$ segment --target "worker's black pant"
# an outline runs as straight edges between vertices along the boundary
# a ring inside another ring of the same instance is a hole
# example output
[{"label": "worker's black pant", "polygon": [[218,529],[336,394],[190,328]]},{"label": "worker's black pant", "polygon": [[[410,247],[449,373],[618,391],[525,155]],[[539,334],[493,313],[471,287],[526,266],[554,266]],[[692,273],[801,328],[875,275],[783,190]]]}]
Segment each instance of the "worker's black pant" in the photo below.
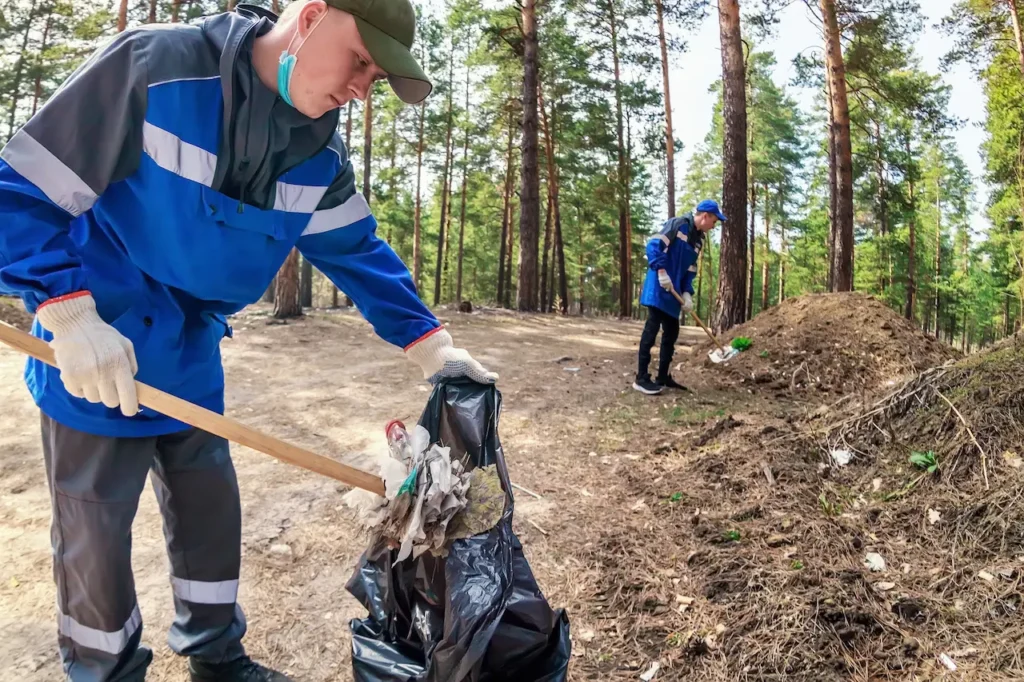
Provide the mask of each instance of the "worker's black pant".
[{"label": "worker's black pant", "polygon": [[241,519],[238,487],[226,440],[196,429],[150,438],[111,438],[79,432],[42,415],[43,450],[52,500],[53,567],[57,590],[58,643],[67,679],[73,682],[142,682],[153,653],[141,644],[142,620],[137,602],[131,564],[132,524],[148,472],[162,512],[176,616],[167,639],[172,651],[213,663],[232,661],[245,653],[240,641],[246,630],[245,617],[236,602],[240,563]]},{"label": "worker's black pant", "polygon": [[659,329],[662,333],[658,378],[664,378],[669,375],[675,344],[678,338],[680,325],[678,318],[665,312],[655,306],[648,306],[648,317],[641,337],[639,351],[638,378],[642,378],[649,374],[649,366],[652,358],[651,354]]}]

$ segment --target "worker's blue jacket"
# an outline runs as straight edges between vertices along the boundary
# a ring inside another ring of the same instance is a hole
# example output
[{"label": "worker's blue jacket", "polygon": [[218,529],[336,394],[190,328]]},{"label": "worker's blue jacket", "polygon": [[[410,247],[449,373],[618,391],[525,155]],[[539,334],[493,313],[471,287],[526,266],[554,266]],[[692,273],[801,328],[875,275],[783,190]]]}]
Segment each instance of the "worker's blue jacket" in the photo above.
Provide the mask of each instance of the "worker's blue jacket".
[{"label": "worker's blue jacket", "polygon": [[681,294],[685,292],[693,294],[693,281],[696,275],[698,262],[705,235],[694,226],[692,213],[686,215],[672,218],[665,222],[658,234],[649,241],[646,248],[646,255],[649,266],[645,278],[640,298],[641,305],[656,307],[668,314],[679,318],[681,311],[680,303],[672,294],[661,287],[658,280],[658,270],[664,269],[668,274],[676,291]]},{"label": "worker's blue jacket", "polygon": [[[403,348],[440,325],[419,298],[407,269],[389,246],[375,235],[376,223],[363,196],[355,191],[353,169],[337,132],[337,110],[315,121],[302,115],[261,83],[250,62],[254,37],[270,29],[276,17],[251,7],[211,17],[197,26],[147,27],[125,32],[87,61],[9,142],[0,155],[0,291],[20,295],[31,313],[47,299],[82,291],[92,292],[100,315],[134,343],[140,381],[220,413],[224,407],[220,341],[232,333],[225,318],[259,299],[294,246],[348,295],[382,338]],[[150,436],[182,430],[186,426],[145,408],[135,418],[67,394],[56,370],[31,359],[26,368],[26,381],[40,409],[58,422],[84,432],[110,436]],[[36,321],[32,332],[47,341],[52,337]]]}]

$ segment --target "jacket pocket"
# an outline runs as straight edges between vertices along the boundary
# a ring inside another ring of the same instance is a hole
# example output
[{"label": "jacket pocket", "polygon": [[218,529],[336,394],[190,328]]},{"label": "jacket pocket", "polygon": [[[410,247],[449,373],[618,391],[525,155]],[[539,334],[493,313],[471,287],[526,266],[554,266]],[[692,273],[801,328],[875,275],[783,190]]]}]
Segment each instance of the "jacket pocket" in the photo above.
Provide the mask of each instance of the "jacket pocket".
[{"label": "jacket pocket", "polygon": [[284,221],[272,211],[262,210],[230,198],[203,185],[201,192],[202,211],[205,216],[220,226],[258,233],[276,240],[284,239],[286,234]]}]

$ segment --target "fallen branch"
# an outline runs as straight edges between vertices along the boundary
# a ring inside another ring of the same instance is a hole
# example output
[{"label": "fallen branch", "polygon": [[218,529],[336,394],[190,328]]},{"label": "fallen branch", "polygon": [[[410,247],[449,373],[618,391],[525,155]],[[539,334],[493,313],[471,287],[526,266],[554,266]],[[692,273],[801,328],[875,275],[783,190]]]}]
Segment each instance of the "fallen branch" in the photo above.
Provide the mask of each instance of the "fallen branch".
[{"label": "fallen branch", "polygon": [[957,416],[967,431],[981,455],[984,482],[986,491],[990,489],[987,472],[987,456],[985,451],[979,443],[973,432],[964,417],[952,402],[936,389],[935,393],[947,403]]},{"label": "fallen branch", "polygon": [[535,528],[544,535],[548,537],[549,533],[532,520],[528,519],[527,518],[527,522]]}]

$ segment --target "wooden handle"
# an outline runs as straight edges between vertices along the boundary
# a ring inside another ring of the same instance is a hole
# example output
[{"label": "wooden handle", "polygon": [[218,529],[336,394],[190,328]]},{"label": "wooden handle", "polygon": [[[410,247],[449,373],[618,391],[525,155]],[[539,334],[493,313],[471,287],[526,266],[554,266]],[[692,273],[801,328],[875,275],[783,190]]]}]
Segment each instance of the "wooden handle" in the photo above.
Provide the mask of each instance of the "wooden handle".
[{"label": "wooden handle", "polygon": [[[712,341],[716,345],[723,356],[726,354],[725,350],[717,340],[717,339],[713,334],[700,319],[693,310],[689,310],[690,314],[693,318],[700,326]],[[685,302],[679,293],[672,286],[671,292],[681,305],[685,306]]]},{"label": "wooden handle", "polygon": [[[135,383],[140,404],[157,411],[169,417],[271,456],[288,463],[326,476],[346,484],[384,496],[385,490],[382,479],[369,473],[277,439],[229,418],[176,397],[140,382]],[[53,351],[47,342],[0,322],[0,341],[15,349],[47,364],[56,367]]]}]

